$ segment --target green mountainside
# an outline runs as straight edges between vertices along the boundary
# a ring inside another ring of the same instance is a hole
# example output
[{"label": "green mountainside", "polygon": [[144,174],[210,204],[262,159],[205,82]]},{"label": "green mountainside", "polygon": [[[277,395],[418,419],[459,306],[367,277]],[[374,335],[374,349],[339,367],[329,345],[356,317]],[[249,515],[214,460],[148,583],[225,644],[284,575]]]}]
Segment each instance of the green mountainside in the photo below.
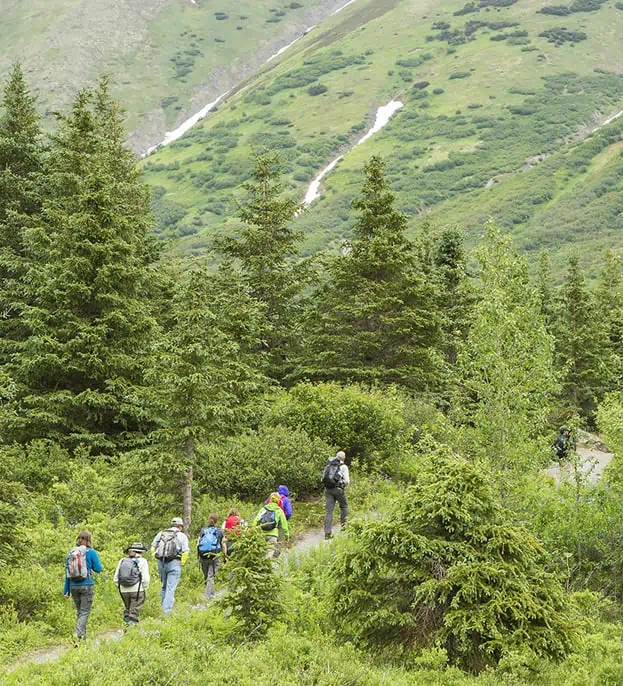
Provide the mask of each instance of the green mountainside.
[{"label": "green mountainside", "polygon": [[[268,64],[220,104],[218,109],[181,139],[150,156],[144,165],[148,181],[155,189],[158,229],[162,236],[181,236],[184,251],[202,251],[216,233],[235,231],[239,223],[233,217],[239,185],[250,175],[252,153],[270,149],[282,153],[290,190],[302,199],[311,180],[339,154],[349,153],[323,181],[323,194],[297,222],[306,235],[305,251],[312,252],[346,236],[354,220],[350,208],[365,160],[375,153],[387,158],[389,179],[414,227],[427,215],[436,223],[459,224],[473,237],[490,215],[513,233],[518,244],[527,252],[548,248],[557,264],[578,248],[590,268],[606,246],[620,246],[623,217],[621,138],[623,117],[597,129],[623,109],[623,56],[620,46],[623,12],[615,3],[575,0],[568,7],[529,0],[445,0],[439,3],[404,0],[357,0],[310,32],[279,59]],[[354,150],[350,149],[373,124],[376,109],[394,98],[405,104],[383,131]]]},{"label": "green mountainside", "polygon": [[0,39],[3,49],[0,55],[0,80],[4,81],[12,63],[21,60],[30,83],[46,114],[65,106],[79,89],[91,85],[101,73],[110,74],[113,93],[122,101],[129,114],[128,122],[131,146],[141,152],[161,140],[166,131],[251,73],[279,49],[299,35],[304,28],[319,21],[344,3],[337,0],[173,0],[92,0],[88,3],[77,0],[10,0],[1,3]]}]

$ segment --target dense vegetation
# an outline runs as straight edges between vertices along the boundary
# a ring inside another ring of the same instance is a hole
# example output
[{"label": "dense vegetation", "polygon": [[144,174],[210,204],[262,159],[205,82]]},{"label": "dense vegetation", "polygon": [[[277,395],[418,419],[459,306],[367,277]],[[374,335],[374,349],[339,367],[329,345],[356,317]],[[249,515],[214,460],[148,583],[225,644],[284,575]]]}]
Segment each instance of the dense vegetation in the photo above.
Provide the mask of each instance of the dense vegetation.
[{"label": "dense vegetation", "polygon": [[[380,157],[368,159],[353,208],[351,240],[311,260],[303,257],[295,215],[299,205],[281,189],[282,163],[275,153],[249,160],[238,232],[220,240],[209,258],[176,259],[161,250],[152,230],[149,194],[132,155],[124,148],[123,118],[104,81],[77,96],[70,111],[60,115],[54,136],[46,137],[19,65],[6,85],[0,121],[0,546],[0,644],[3,666],[13,665],[34,649],[68,640],[73,612],[62,596],[63,560],[79,528],[89,528],[109,574],[130,539],[148,541],[172,516],[181,512],[192,537],[210,514],[237,505],[248,520],[277,483],[287,483],[296,495],[295,535],[320,521],[319,474],[327,456],[343,447],[351,466],[353,522],[335,542],[272,565],[265,557],[265,541],[251,529],[230,564],[229,592],[209,608],[195,607],[201,595],[201,574],[193,554],[184,572],[175,615],[164,621],[158,609],[157,582],[150,591],[139,632],[74,651],[47,665],[26,664],[2,675],[6,684],[120,683],[127,681],[233,684],[295,683],[536,683],[603,684],[623,681],[621,637],[623,481],[619,462],[623,443],[623,273],[617,253],[603,254],[599,278],[591,286],[576,255],[561,275],[553,273],[545,252],[534,277],[508,234],[489,222],[474,253],[465,251],[459,229],[424,226],[411,237]],[[557,425],[599,430],[617,456],[602,480],[594,484],[578,469],[559,485],[545,474]],[[91,632],[120,625],[120,601],[113,583],[98,579]]]}]

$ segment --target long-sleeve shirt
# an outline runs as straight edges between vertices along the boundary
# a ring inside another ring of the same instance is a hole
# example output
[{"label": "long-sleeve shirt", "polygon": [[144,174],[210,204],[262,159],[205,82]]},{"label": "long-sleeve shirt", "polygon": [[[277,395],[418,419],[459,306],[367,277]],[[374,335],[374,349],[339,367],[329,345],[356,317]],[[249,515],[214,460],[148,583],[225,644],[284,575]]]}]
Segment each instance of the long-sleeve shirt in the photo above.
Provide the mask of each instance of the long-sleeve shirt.
[{"label": "long-sleeve shirt", "polygon": [[[150,572],[148,563],[146,559],[138,555],[134,558],[137,562],[141,576],[140,586],[140,590],[147,590],[150,583]],[[137,593],[139,590],[139,583],[129,586],[121,586],[119,590],[123,593]],[[124,557],[119,562],[116,569],[113,581],[117,586],[119,583],[119,570]]]},{"label": "long-sleeve shirt", "polygon": [[347,465],[343,463],[340,467],[340,473],[342,481],[344,487],[349,485],[350,481],[349,470]]},{"label": "long-sleeve shirt", "polygon": [[82,581],[72,581],[67,574],[67,569],[68,555],[65,564],[65,575],[64,590],[63,592],[66,596],[72,588],[84,586],[94,585],[93,572],[97,573],[101,573],[103,569],[101,562],[97,553],[93,548],[87,548],[86,556],[86,560],[88,575],[86,580]]}]

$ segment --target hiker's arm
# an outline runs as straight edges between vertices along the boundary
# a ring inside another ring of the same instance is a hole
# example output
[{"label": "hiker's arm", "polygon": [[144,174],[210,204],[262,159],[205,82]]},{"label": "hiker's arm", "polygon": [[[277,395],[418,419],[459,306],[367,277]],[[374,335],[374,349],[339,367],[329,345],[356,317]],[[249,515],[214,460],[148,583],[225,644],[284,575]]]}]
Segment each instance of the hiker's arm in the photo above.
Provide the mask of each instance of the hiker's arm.
[{"label": "hiker's arm", "polygon": [[341,469],[344,486],[348,486],[350,482],[350,479],[348,466],[344,465],[342,465]]},{"label": "hiker's arm", "polygon": [[146,559],[141,558],[141,566],[142,584],[143,590],[147,589],[150,583],[151,578],[150,575],[149,565]]},{"label": "hiker's arm", "polygon": [[89,549],[91,560],[91,567],[93,572],[98,573],[102,573],[103,569],[100,559],[97,553],[94,549]]},{"label": "hiker's arm", "polygon": [[158,544],[160,539],[160,531],[155,537],[152,542],[151,547],[152,554],[155,553]]},{"label": "hiker's arm", "polygon": [[121,561],[120,559],[116,568],[113,578],[113,583],[116,585],[118,585],[118,580],[119,582],[118,576],[121,563]]},{"label": "hiker's arm", "polygon": [[67,571],[65,575],[64,589],[63,593],[65,597],[68,597],[70,593],[70,581],[68,576],[67,575]]},{"label": "hiker's arm", "polygon": [[184,565],[189,555],[189,542],[187,537],[183,532],[178,535],[178,540],[180,544],[181,548],[181,564]]},{"label": "hiker's arm", "polygon": [[288,522],[282,511],[281,514],[281,518],[282,516],[281,523],[285,540],[289,540],[290,534]]}]

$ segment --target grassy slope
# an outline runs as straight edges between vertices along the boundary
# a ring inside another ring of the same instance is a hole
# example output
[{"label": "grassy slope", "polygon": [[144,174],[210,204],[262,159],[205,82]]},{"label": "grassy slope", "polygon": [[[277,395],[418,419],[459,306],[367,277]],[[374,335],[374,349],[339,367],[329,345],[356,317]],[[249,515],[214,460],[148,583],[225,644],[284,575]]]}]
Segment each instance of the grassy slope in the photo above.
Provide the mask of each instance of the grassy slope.
[{"label": "grassy slope", "polygon": [[[147,160],[147,180],[167,193],[161,202],[166,212],[173,208],[179,220],[186,249],[197,250],[207,246],[209,233],[234,230],[237,221],[228,218],[238,183],[244,179],[251,149],[261,149],[263,143],[281,149],[286,160],[291,189],[302,197],[307,182],[335,156],[348,148],[370,124],[376,107],[393,97],[402,99],[406,105],[384,132],[350,153],[324,182],[325,194],[299,222],[307,235],[306,250],[314,250],[346,234],[353,220],[348,205],[356,190],[362,164],[373,152],[385,155],[403,208],[416,220],[426,209],[437,221],[463,224],[473,234],[489,214],[497,217],[513,230],[526,250],[547,246],[562,256],[572,241],[582,238],[582,252],[592,258],[610,240],[621,246],[617,192],[620,187],[618,149],[606,150],[589,142],[579,145],[581,161],[566,159],[578,145],[577,132],[584,133],[623,105],[623,62],[617,34],[623,26],[623,12],[607,4],[598,11],[562,17],[538,14],[544,0],[521,0],[509,8],[491,8],[457,17],[452,14],[464,5],[463,1],[359,0],[299,42],[279,65],[273,64],[181,141]],[[515,21],[520,25],[503,30],[480,27],[464,45],[426,38],[439,35],[432,22],[448,22],[454,31],[473,21]],[[537,36],[543,29],[561,26],[589,34],[585,41],[556,46]],[[579,191],[608,177],[609,192],[584,198],[582,212],[577,209]],[[310,97],[305,76],[320,65],[325,72],[315,81],[329,88],[325,94]],[[491,36],[521,30],[529,33],[519,46],[491,40]],[[427,53],[431,58],[412,68],[396,65],[397,60],[412,59]],[[357,58],[357,62],[329,72],[325,66],[344,58]],[[547,156],[544,163],[526,170],[526,161],[539,153]],[[588,232],[579,226],[586,219],[598,221]],[[423,92],[411,87],[424,79],[431,83]],[[430,165],[450,159],[448,168],[430,169]],[[468,72],[468,78],[449,79],[454,72]],[[598,159],[582,159],[594,149]],[[576,217],[576,229],[569,227],[570,217]],[[547,192],[535,193],[544,182]],[[618,130],[620,121],[606,128]],[[493,178],[493,188],[484,187]]]},{"label": "grassy slope", "polygon": [[[63,106],[78,89],[90,83],[103,71],[111,74],[115,95],[121,99],[129,113],[129,130],[138,131],[131,139],[136,148],[143,149],[147,142],[155,142],[190,110],[195,110],[243,78],[285,43],[293,39],[301,29],[341,4],[339,0],[297,0],[300,7],[290,8],[290,0],[198,0],[196,5],[187,0],[93,0],[87,4],[79,0],[13,0],[3,6],[0,39],[3,49],[0,59],[0,79],[16,58],[22,61],[42,105],[49,110]],[[217,20],[216,12],[223,12],[228,18]],[[191,68],[185,75],[184,63]]]}]

